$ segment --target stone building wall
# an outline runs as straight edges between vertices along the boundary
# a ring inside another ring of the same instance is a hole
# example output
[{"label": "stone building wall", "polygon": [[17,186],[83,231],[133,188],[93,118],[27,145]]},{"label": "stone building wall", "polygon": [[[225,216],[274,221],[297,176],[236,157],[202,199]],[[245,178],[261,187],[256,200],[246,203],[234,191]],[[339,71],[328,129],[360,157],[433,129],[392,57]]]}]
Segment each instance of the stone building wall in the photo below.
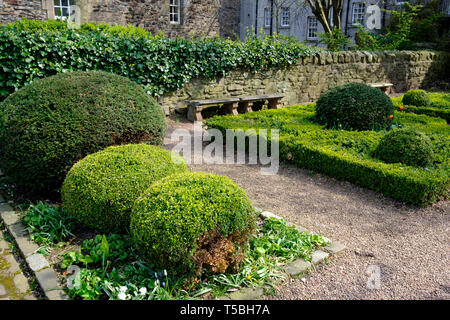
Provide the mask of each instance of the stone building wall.
[{"label": "stone building wall", "polygon": [[287,96],[281,101],[284,106],[315,101],[327,90],[336,86],[353,82],[372,83],[389,82],[395,85],[390,92],[404,92],[410,89],[426,88],[445,78],[450,74],[449,63],[450,54],[441,52],[413,51],[375,53],[359,51],[353,52],[348,51],[334,53],[324,52],[301,59],[299,63],[283,70],[274,70],[255,73],[243,71],[234,71],[229,73],[224,77],[213,79],[194,79],[179,90],[160,97],[159,102],[167,115],[186,107],[184,100],[211,99],[245,95],[255,95],[275,93],[283,93]]},{"label": "stone building wall", "polygon": [[[169,0],[71,0],[71,3],[79,7],[80,22],[103,22],[114,24],[140,26],[154,34],[161,32],[166,36],[173,38],[179,36],[216,36],[233,37],[239,33],[240,0],[181,0],[182,5],[181,14],[181,24],[170,24],[169,19]],[[9,23],[23,18],[43,20],[54,19],[53,0],[0,0],[0,24]]]},{"label": "stone building wall", "polygon": [[47,19],[47,11],[43,9],[42,4],[42,0],[0,0],[0,24],[4,24],[12,22],[19,20],[23,18],[32,19],[43,20]]}]

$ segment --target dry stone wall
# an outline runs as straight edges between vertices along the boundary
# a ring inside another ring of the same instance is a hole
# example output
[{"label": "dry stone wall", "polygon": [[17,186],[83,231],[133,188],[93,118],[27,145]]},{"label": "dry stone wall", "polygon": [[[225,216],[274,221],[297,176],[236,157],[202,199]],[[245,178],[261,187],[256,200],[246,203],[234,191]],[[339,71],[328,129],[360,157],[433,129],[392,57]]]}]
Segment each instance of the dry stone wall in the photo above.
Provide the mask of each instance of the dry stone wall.
[{"label": "dry stone wall", "polygon": [[427,88],[449,76],[449,53],[424,51],[371,52],[359,51],[352,52],[351,51],[333,53],[323,52],[299,60],[298,64],[282,70],[272,70],[256,73],[239,70],[228,73],[225,77],[220,77],[213,79],[194,79],[178,91],[169,93],[159,98],[159,102],[167,115],[186,108],[184,100],[213,99],[247,95],[256,95],[276,93],[282,93],[287,96],[281,101],[284,106],[315,101],[327,90],[336,86],[352,82],[371,83],[389,82],[394,85],[390,92],[404,92],[410,89]]}]

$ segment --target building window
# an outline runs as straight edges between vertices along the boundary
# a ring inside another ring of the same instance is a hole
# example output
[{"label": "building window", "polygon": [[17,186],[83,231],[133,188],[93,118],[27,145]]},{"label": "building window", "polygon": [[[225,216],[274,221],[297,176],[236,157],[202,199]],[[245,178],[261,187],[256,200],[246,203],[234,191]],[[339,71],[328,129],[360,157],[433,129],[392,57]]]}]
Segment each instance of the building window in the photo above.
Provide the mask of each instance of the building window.
[{"label": "building window", "polygon": [[317,36],[318,30],[318,21],[316,17],[311,16],[307,18],[307,39],[311,40],[315,40],[318,39],[318,34]]},{"label": "building window", "polygon": [[170,0],[170,6],[169,4],[170,9],[169,14],[170,23],[173,24],[180,24],[181,22],[181,0]]},{"label": "building window", "polygon": [[270,27],[271,25],[271,9],[269,8],[264,8],[264,26],[266,27]]},{"label": "building window", "polygon": [[71,17],[71,0],[54,0],[54,7],[55,19],[66,19]]},{"label": "building window", "polygon": [[283,7],[285,8],[282,8],[281,22],[281,26],[284,27],[289,27],[290,25],[290,8]]},{"label": "building window", "polygon": [[362,23],[364,20],[364,18],[366,7],[365,3],[354,3],[352,9],[352,24],[362,24]]}]

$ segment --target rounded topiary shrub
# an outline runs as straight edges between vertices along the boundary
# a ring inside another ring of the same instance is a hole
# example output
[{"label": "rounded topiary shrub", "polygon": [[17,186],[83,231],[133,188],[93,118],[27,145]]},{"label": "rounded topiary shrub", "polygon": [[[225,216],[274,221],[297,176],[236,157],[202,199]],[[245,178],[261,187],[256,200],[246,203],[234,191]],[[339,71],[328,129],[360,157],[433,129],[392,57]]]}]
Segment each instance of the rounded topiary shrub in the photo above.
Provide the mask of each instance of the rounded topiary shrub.
[{"label": "rounded topiary shrub", "polygon": [[175,155],[170,152],[159,147],[145,144],[114,146],[88,156],[76,163],[69,172],[63,184],[61,194],[64,208],[75,220],[84,225],[105,233],[112,232],[123,232],[129,229],[131,209],[138,196],[155,182],[173,173],[187,172],[187,168],[182,158]]},{"label": "rounded topiary shrub", "polygon": [[389,129],[392,123],[389,115],[393,115],[394,107],[392,102],[387,95],[380,90],[364,84],[356,83],[352,83],[333,88],[321,96],[317,101],[315,118],[317,122],[324,125],[328,128],[351,130],[372,130]]},{"label": "rounded topiary shrub", "polygon": [[152,144],[161,144],[166,130],[165,116],[160,106],[138,85],[127,78],[104,72],[71,72],[37,80],[14,93],[4,100],[0,108],[0,167],[9,178],[26,192],[36,192],[42,195],[48,195],[59,189],[67,172],[76,161],[89,154],[111,145],[144,142]]},{"label": "rounded topiary shrub", "polygon": [[203,173],[186,173],[170,176],[156,183],[140,196],[132,210],[130,229],[138,248],[155,269],[169,269],[174,273],[192,276],[200,274],[203,268],[213,273],[222,273],[232,269],[240,264],[244,256],[242,250],[249,234],[255,228],[256,214],[244,191],[226,177]]},{"label": "rounded topiary shrub", "polygon": [[426,166],[432,164],[434,155],[431,140],[426,134],[409,129],[397,129],[399,130],[394,130],[386,134],[381,140],[374,154],[375,157],[387,163],[402,163],[411,166]]},{"label": "rounded topiary shrub", "polygon": [[426,107],[430,106],[431,102],[429,97],[426,91],[418,89],[419,90],[410,90],[403,96],[402,100],[403,104],[421,107]]}]

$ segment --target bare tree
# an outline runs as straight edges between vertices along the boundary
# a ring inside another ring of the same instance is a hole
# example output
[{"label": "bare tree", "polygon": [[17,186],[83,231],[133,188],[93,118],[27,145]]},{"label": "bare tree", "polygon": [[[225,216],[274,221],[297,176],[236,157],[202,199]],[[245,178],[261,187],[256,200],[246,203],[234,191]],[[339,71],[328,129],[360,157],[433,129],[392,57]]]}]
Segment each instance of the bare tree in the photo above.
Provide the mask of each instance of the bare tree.
[{"label": "bare tree", "polygon": [[341,16],[343,5],[343,0],[306,0],[313,13],[317,19],[322,25],[326,33],[332,34],[333,29],[341,29]]}]

